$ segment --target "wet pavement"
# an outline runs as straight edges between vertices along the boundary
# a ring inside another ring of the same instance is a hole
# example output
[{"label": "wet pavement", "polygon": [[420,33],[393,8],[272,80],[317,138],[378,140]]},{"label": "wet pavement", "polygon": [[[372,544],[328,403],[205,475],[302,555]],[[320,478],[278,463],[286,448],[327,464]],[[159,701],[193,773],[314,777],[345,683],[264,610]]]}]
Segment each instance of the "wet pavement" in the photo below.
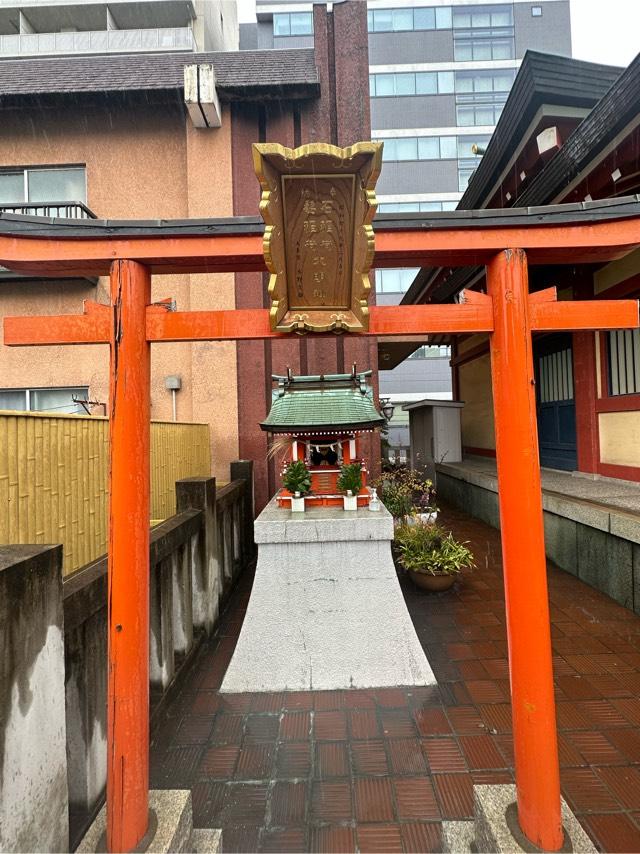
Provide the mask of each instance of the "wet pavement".
[{"label": "wet pavement", "polygon": [[[450,593],[428,594],[416,590],[407,578],[401,582],[408,608],[439,685],[425,688],[220,695],[218,691],[235,645],[250,593],[251,577],[242,578],[222,618],[217,633],[202,649],[180,693],[155,731],[151,749],[152,788],[192,788],[195,826],[223,828],[223,851],[439,852],[442,820],[472,818],[472,784],[513,782],[513,756],[499,532],[456,511],[446,510],[440,518],[461,539],[470,541],[477,564]],[[640,852],[640,618],[569,574],[549,565],[549,579],[563,795],[600,851]]]}]

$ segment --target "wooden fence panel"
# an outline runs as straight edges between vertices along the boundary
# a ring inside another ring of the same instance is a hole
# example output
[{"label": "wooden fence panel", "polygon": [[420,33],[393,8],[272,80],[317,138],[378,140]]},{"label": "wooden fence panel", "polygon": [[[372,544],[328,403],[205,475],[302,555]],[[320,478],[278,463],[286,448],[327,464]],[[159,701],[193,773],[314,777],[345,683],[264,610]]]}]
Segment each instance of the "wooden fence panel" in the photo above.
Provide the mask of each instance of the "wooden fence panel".
[{"label": "wooden fence panel", "polygon": [[[108,420],[101,417],[1,411],[0,416],[0,544],[64,544],[64,574],[68,573],[94,560],[106,551],[107,537]],[[153,421],[151,425],[151,519],[162,520],[176,514],[175,482],[184,477],[209,476],[211,472],[209,425]]]}]

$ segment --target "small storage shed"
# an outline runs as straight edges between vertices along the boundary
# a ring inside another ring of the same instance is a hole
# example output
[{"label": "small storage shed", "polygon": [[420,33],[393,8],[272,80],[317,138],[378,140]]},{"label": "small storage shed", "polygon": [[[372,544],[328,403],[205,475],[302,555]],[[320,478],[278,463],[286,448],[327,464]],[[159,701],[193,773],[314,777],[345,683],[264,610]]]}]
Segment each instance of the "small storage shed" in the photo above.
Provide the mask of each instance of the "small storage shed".
[{"label": "small storage shed", "polygon": [[405,405],[402,409],[409,412],[410,441],[410,459],[413,468],[423,470],[433,479],[435,474],[435,464],[442,462],[460,462],[462,458],[461,427],[460,411],[465,402],[434,399],[423,399],[423,400]]}]

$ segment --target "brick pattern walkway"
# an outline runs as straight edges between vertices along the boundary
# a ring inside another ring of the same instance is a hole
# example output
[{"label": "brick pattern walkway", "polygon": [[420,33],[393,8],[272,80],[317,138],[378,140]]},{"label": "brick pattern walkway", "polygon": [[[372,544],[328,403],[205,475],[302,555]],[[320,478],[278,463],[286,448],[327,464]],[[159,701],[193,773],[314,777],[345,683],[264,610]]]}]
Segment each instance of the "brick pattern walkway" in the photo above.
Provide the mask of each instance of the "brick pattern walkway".
[{"label": "brick pattern walkway", "polygon": [[[299,851],[424,852],[441,850],[441,820],[471,818],[473,782],[513,782],[513,756],[499,534],[488,526],[450,510],[442,517],[459,538],[470,541],[478,564],[453,592],[436,595],[417,592],[408,581],[401,582],[410,614],[438,681],[437,688],[224,695],[217,693],[233,651],[250,592],[250,578],[244,579],[230,603],[215,637],[204,647],[184,689],[156,731],[151,750],[153,788],[192,788],[195,826],[223,828],[224,851]],[[640,619],[568,574],[550,566],[549,575],[563,794],[600,850],[640,853]]]}]

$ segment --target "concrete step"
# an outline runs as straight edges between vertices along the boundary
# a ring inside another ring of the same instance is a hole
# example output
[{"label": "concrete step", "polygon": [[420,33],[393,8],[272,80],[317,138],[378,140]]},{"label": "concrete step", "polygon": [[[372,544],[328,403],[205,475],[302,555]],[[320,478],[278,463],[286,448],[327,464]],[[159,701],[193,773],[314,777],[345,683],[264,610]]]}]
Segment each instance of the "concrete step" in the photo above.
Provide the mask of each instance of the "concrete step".
[{"label": "concrete step", "polygon": [[[191,790],[150,790],[149,795],[149,806],[150,818],[148,832],[135,851],[153,854],[217,854],[221,851],[222,830],[193,828]],[[77,849],[78,854],[94,854],[106,851],[106,804],[101,810]]]}]

